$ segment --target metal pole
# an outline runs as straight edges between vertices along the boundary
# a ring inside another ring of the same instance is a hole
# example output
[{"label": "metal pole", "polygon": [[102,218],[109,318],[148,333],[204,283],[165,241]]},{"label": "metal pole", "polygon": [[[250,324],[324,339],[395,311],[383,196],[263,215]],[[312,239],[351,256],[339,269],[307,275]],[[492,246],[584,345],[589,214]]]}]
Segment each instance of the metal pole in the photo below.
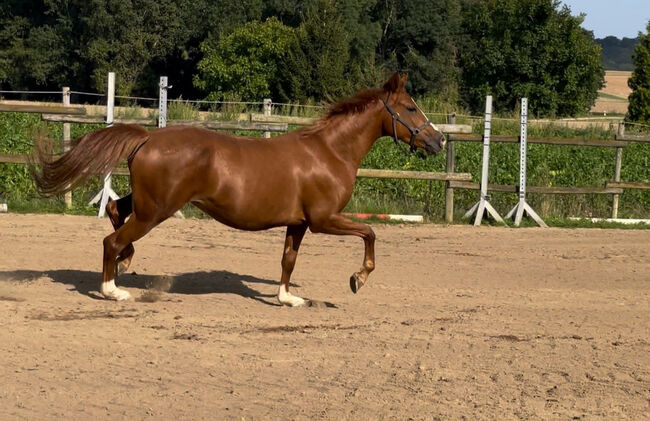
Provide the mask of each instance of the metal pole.
[{"label": "metal pole", "polygon": [[484,125],[483,146],[483,154],[480,196],[483,199],[489,200],[488,193],[488,180],[489,164],[490,146],[491,128],[492,106],[492,96],[488,96],[486,100],[485,121]]},{"label": "metal pole", "polygon": [[521,103],[520,142],[520,170],[519,199],[525,201],[526,191],[526,179],[527,157],[527,119],[528,103],[527,98],[522,98]]},{"label": "metal pole", "polygon": [[520,138],[520,169],[519,192],[519,201],[506,216],[506,218],[515,217],[514,222],[515,226],[519,226],[525,213],[527,213],[540,227],[549,228],[526,201],[526,178],[527,156],[527,120],[528,102],[527,98],[521,98]]},{"label": "metal pole", "polygon": [[167,91],[169,87],[168,84],[168,76],[161,76],[159,86],[159,109],[158,126],[159,128],[166,127],[167,113]]},{"label": "metal pole", "polygon": [[[70,150],[71,133],[70,130],[70,123],[63,123],[63,151],[64,153]],[[70,87],[62,87],[62,102],[63,106],[70,106]],[[72,192],[70,191],[65,193],[64,197],[64,201],[67,209],[70,209],[72,206]]]}]

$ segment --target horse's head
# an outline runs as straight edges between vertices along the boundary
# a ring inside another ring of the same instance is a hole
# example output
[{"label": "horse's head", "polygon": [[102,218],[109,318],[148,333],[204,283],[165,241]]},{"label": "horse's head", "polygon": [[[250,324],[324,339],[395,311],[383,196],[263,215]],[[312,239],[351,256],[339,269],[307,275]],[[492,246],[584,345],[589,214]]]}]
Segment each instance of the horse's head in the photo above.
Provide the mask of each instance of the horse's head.
[{"label": "horse's head", "polygon": [[437,154],[443,149],[445,142],[444,136],[436,126],[430,121],[406,91],[405,87],[407,76],[400,77],[396,71],[384,86],[385,95],[383,99],[386,111],[383,121],[383,131],[385,135],[392,136],[397,144],[400,140],[410,145],[410,149],[413,153],[417,148],[422,148],[429,154]]}]

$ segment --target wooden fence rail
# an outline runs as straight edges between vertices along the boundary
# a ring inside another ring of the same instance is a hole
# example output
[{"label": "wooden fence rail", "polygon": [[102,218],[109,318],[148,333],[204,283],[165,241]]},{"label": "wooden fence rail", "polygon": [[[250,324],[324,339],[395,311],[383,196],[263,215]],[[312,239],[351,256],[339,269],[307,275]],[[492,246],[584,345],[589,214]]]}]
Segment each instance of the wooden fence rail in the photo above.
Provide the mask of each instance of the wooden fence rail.
[{"label": "wooden fence rail", "polygon": [[[530,144],[546,144],[551,145],[574,146],[610,147],[625,147],[628,143],[627,141],[613,140],[587,140],[579,138],[538,138],[530,137],[526,140]],[[465,135],[450,134],[448,137],[448,141],[459,142],[483,142],[482,136],[478,135],[473,135],[469,136]],[[519,138],[516,136],[502,136],[490,136],[490,143],[519,143]]]},{"label": "wooden fence rail", "polygon": [[[619,187],[615,187],[608,184],[606,187],[575,187],[553,186],[526,186],[527,193],[554,194],[619,194],[623,192],[623,189]],[[472,182],[451,180],[450,179],[449,184],[452,188],[456,188],[476,190],[480,190],[480,184]],[[493,191],[515,193],[519,192],[518,186],[508,185],[488,184],[488,191]]]},{"label": "wooden fence rail", "polygon": [[[190,120],[167,120],[167,126],[187,125],[201,127],[216,130],[235,130],[258,131],[281,132],[287,132],[289,127],[287,123],[269,123],[242,121]],[[93,124],[100,124],[105,123],[105,118],[101,116],[57,115],[59,114],[43,114],[41,118],[45,121],[68,123]],[[119,118],[114,118],[114,123],[119,124],[133,124],[151,127],[157,127],[157,119],[149,118]]]},{"label": "wooden fence rail", "polygon": [[30,113],[36,113],[41,114],[45,113],[52,114],[85,115],[87,110],[83,107],[72,107],[56,105],[46,105],[12,104],[8,104],[0,103],[0,112]]},{"label": "wooden fence rail", "polygon": [[[250,113],[250,121],[257,122],[273,123],[274,122],[285,122],[292,125],[306,126],[311,125],[317,122],[318,118],[298,117],[291,116],[269,115]],[[435,125],[444,133],[453,133],[468,134],[472,132],[472,125],[448,124],[444,123]]]},{"label": "wooden fence rail", "polygon": [[[302,126],[314,124],[318,119],[310,118],[285,116],[256,114],[245,115],[251,120],[241,119],[234,121],[204,120],[168,120],[166,125],[188,125],[199,126],[211,129],[222,130],[249,130],[275,132],[285,132],[289,130],[289,125],[298,125]],[[101,124],[105,122],[104,117],[99,115],[72,115],[44,113],[41,118],[45,121],[68,123],[93,124]],[[153,118],[122,118],[118,117],[113,120],[117,124],[134,124],[151,127],[157,126],[157,120]],[[440,124],[438,126],[440,130],[446,133],[471,133],[472,129],[470,125]]]}]

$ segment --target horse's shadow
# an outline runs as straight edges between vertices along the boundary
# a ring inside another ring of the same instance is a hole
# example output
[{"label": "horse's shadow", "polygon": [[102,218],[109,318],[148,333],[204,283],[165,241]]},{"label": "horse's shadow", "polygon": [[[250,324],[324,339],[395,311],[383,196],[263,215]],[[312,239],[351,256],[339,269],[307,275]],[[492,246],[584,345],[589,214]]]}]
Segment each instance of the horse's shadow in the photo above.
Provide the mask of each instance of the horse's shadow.
[{"label": "horse's shadow", "polygon": [[[198,294],[227,293],[257,300],[268,305],[279,306],[279,304],[266,300],[276,295],[272,294],[264,294],[248,286],[248,284],[254,284],[279,285],[276,281],[224,271],[202,271],[169,276],[147,275],[133,273],[127,273],[118,277],[117,282],[118,286],[148,290],[158,288],[170,293],[183,294]],[[0,280],[27,281],[45,276],[50,278],[55,282],[73,286],[75,291],[92,298],[98,298],[99,283],[101,279],[101,273],[97,272],[77,270],[56,270],[48,271],[19,270],[15,271],[0,271]]]}]

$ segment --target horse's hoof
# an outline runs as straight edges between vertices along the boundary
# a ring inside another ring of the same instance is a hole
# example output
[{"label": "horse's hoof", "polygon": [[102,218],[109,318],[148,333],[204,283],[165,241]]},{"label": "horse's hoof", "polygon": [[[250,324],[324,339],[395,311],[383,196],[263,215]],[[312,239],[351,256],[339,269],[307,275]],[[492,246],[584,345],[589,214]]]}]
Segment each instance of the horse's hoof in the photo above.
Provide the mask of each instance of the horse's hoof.
[{"label": "horse's hoof", "polygon": [[132,299],[132,298],[131,294],[127,291],[119,288],[115,288],[114,290],[107,293],[103,293],[104,297],[109,300],[120,301],[124,301]]},{"label": "horse's hoof", "polygon": [[309,300],[306,300],[300,297],[291,294],[287,292],[282,293],[282,286],[281,291],[278,295],[278,300],[282,305],[290,307],[299,307],[308,305]]},{"label": "horse's hoof", "polygon": [[284,305],[284,306],[293,307],[299,307],[308,306],[310,305],[310,301],[294,296],[292,296],[288,299],[286,299],[280,303]]},{"label": "horse's hoof", "polygon": [[112,281],[107,282],[103,282],[101,286],[100,291],[105,298],[109,300],[122,301],[128,300],[132,298],[130,293],[127,291],[116,287],[113,279]]},{"label": "horse's hoof", "polygon": [[363,283],[355,272],[350,278],[350,287],[352,291],[352,292],[356,294],[360,288],[364,285],[364,281]]}]

